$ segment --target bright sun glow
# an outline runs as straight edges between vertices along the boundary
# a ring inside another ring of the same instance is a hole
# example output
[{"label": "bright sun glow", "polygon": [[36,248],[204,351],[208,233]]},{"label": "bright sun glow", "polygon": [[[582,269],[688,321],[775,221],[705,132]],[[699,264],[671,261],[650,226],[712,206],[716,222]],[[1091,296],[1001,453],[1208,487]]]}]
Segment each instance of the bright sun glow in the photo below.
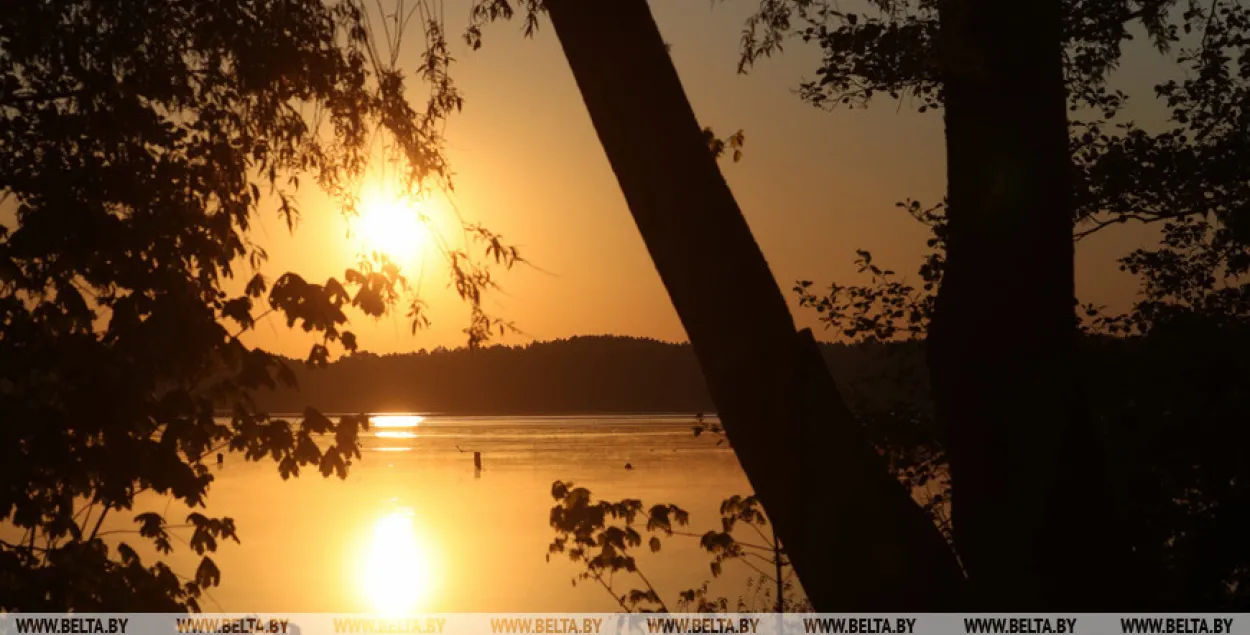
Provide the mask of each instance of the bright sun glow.
[{"label": "bright sun glow", "polygon": [[374,611],[387,614],[406,614],[418,609],[428,598],[433,589],[435,567],[418,536],[414,513],[410,510],[403,510],[384,515],[375,522],[362,565],[361,573],[364,592]]},{"label": "bright sun glow", "polygon": [[419,415],[372,415],[370,418],[370,425],[376,428],[410,428],[419,426],[425,418]]},{"label": "bright sun glow", "polygon": [[430,240],[426,224],[422,217],[421,204],[410,198],[376,189],[363,193],[358,209],[359,217],[353,221],[352,232],[359,238],[361,249],[366,253],[379,252],[401,265],[410,264],[421,256]]},{"label": "bright sun glow", "polygon": [[418,433],[400,430],[382,430],[375,433],[375,436],[379,438],[390,439],[414,439],[419,437]]}]

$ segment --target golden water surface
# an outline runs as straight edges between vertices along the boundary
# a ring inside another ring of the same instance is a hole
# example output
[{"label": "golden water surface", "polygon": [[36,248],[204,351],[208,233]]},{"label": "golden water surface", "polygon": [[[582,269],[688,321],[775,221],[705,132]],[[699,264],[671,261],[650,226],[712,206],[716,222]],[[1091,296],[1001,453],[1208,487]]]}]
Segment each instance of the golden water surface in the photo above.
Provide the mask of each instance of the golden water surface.
[{"label": "golden water surface", "polygon": [[[645,504],[676,503],[691,512],[691,532],[719,529],[718,503],[729,495],[750,493],[735,456],[709,434],[694,438],[689,417],[465,418],[377,415],[347,479],[323,478],[313,469],[284,482],[271,462],[250,463],[233,454],[214,473],[208,514],[234,517],[243,543],[225,543],[214,557],[222,572],[222,584],[202,603],[205,611],[312,612],[378,612],[617,611],[615,600],[595,583],[570,584],[580,569],[562,556],[545,557],[554,534],[548,523],[551,483],[558,478],[589,488],[597,498],[640,498]],[[645,537],[638,554],[639,566],[667,601],[674,604],[678,592],[709,580],[709,556],[699,548],[697,537],[668,536],[660,553],[650,554]],[[751,571],[730,564],[711,588],[735,601]],[[170,563],[189,576],[198,561],[177,543]],[[129,528],[130,512],[109,517],[116,528]],[[155,498],[141,501],[134,513],[166,504]],[[481,452],[482,470],[474,469],[473,452]],[[169,523],[180,522],[178,509],[169,511]]]}]

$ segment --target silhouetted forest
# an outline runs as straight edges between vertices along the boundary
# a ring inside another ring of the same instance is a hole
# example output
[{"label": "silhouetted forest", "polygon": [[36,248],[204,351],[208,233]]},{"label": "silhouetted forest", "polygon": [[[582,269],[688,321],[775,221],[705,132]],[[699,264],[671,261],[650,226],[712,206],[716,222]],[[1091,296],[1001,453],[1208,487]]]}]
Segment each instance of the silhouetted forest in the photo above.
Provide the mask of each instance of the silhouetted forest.
[{"label": "silhouetted forest", "polygon": [[[464,348],[381,355],[361,351],[318,369],[287,360],[298,380],[298,390],[285,389],[257,394],[258,405],[272,412],[297,412],[310,405],[326,412],[366,412],[399,411],[469,415],[694,412],[715,411],[691,346],[642,338],[615,336],[581,336],[514,346],[498,345],[472,350]],[[883,345],[823,345],[822,350],[834,371],[851,386],[893,364]]]}]

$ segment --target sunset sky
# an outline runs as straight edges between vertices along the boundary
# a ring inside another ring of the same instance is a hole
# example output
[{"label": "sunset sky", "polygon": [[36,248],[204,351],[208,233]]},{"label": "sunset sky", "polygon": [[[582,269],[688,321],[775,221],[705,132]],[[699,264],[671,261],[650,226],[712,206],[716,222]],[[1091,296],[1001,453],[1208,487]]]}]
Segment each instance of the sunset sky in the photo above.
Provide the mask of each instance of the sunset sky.
[{"label": "sunset sky", "polygon": [[[458,59],[452,73],[466,96],[465,108],[448,125],[449,156],[456,174],[454,204],[467,219],[482,223],[514,243],[537,268],[516,268],[499,279],[505,290],[490,297],[487,309],[512,321],[526,334],[499,339],[503,344],[605,332],[683,341],[685,336],[635,228],[548,20],[531,41],[522,37],[520,20],[487,28],[484,48],[473,53],[458,36],[468,7],[462,0],[447,2],[447,24]],[[908,197],[929,203],[940,199],[945,185],[941,113],[917,114],[911,105],[881,100],[867,110],[823,112],[799,101],[792,89],[818,67],[819,50],[795,40],[781,57],[765,60],[746,76],[735,73],[741,24],[757,2],[684,0],[651,4],[700,122],[725,135],[742,128],[747,136],[743,161],[721,166],[776,276],[787,294],[797,278],[848,283],[858,280],[853,263],[856,247],[872,250],[878,262],[914,279],[927,231],[893,204]],[[448,286],[446,267],[427,244],[419,244],[415,251],[392,246],[428,302],[432,326],[412,336],[402,312],[377,320],[353,313],[351,326],[364,349],[382,353],[464,345],[468,311]],[[318,282],[352,265],[359,242],[345,240],[347,223],[331,201],[307,185],[301,193],[303,218],[293,237],[275,213],[265,213],[255,237],[272,255],[264,271],[271,277],[290,269]],[[1126,227],[1085,240],[1078,248],[1078,289],[1081,299],[1124,308],[1137,289],[1132,277],[1118,271],[1114,260],[1153,234],[1146,228]],[[1163,62],[1138,39],[1115,83],[1139,98],[1134,116],[1147,123],[1159,115],[1149,90]],[[272,317],[260,323],[250,341],[281,353],[304,356],[310,340]],[[448,201],[433,201],[426,210],[437,226],[453,226]],[[817,326],[812,313],[794,308],[799,325]],[[404,53],[408,69],[415,65],[418,50],[411,46]],[[357,226],[357,235],[380,232]]]}]

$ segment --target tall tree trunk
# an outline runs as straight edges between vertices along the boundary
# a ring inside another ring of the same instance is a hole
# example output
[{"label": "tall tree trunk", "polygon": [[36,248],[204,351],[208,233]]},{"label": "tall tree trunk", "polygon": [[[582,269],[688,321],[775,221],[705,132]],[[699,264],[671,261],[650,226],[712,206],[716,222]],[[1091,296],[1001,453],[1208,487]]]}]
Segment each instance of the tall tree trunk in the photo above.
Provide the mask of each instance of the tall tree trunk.
[{"label": "tall tree trunk", "polygon": [[638,227],[695,350],[719,414],[745,472],[767,510],[809,596],[819,610],[931,610],[951,607],[961,587],[962,575],[941,535],[887,468],[841,400],[810,332],[797,333],[783,296],[707,146],[645,0],[548,0],[547,8],[594,125]]},{"label": "tall tree trunk", "polygon": [[957,546],[977,601],[990,608],[1088,607],[1087,599],[1107,596],[1105,537],[1102,532],[1097,451],[1076,386],[1073,359],[1077,334],[1075,314],[1072,187],[1061,42],[1061,1],[944,0],[939,6],[945,106],[949,210],[947,263],[929,339],[929,360],[938,416],[946,426],[953,487],[952,520]]}]

